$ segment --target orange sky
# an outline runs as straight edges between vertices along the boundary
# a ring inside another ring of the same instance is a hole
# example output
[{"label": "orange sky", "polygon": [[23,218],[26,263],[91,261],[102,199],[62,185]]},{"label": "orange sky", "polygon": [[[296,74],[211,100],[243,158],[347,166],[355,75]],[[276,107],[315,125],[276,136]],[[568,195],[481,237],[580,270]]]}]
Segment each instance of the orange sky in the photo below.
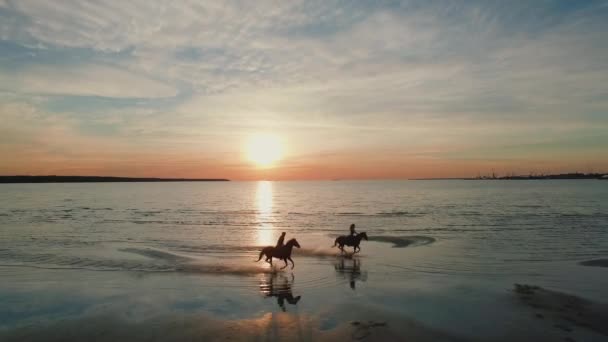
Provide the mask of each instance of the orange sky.
[{"label": "orange sky", "polygon": [[164,155],[126,155],[118,158],[113,154],[94,154],[73,158],[60,158],[52,157],[47,154],[38,156],[15,155],[11,164],[0,165],[0,174],[77,175],[95,175],[145,177],[224,178],[235,180],[302,180],[363,179],[403,179],[437,177],[473,177],[479,175],[490,175],[493,171],[500,175],[511,173],[521,174],[536,173],[585,172],[596,172],[608,169],[608,158],[593,164],[580,160],[557,162],[550,160],[535,159],[527,160],[445,160],[440,158],[402,157],[390,154],[373,153],[373,151],[362,154],[358,153],[298,157],[287,157],[268,167],[259,167],[246,160],[227,161],[217,160],[202,160],[193,156],[180,157]]}]

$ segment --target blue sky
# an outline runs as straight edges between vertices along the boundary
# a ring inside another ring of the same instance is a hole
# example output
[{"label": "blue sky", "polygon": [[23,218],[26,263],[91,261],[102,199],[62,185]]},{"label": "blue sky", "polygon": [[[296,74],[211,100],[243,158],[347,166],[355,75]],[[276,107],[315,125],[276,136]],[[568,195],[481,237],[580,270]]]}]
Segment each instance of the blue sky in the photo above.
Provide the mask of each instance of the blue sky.
[{"label": "blue sky", "polygon": [[[219,1],[0,1],[0,139],[0,174],[85,174],[231,177],[236,179],[362,178],[401,178],[425,176],[467,176],[496,169],[500,172],[546,172],[608,170],[608,1]],[[248,136],[266,132],[280,136],[285,145],[285,156],[270,170],[258,170],[242,156]]]}]

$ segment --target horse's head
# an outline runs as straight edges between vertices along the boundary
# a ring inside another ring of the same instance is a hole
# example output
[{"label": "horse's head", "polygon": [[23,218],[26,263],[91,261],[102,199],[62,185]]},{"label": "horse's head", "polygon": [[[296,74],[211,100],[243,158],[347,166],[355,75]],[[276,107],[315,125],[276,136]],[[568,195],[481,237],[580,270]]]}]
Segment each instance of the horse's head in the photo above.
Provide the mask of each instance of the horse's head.
[{"label": "horse's head", "polygon": [[294,238],[293,238],[289,240],[286,245],[289,245],[294,246],[298,248],[300,248],[301,247],[297,240]]},{"label": "horse's head", "polygon": [[366,232],[362,232],[358,235],[362,238],[366,240],[368,240],[368,236],[367,236]]}]

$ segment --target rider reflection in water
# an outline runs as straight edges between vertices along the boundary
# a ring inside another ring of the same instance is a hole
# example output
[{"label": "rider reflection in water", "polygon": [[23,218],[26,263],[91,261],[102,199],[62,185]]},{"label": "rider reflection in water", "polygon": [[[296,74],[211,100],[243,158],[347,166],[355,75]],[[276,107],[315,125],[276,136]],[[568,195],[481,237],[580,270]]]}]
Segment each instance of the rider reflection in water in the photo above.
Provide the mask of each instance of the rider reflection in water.
[{"label": "rider reflection in water", "polygon": [[349,258],[339,257],[334,265],[336,273],[349,282],[349,285],[352,290],[356,290],[356,282],[367,281],[367,271],[361,271],[361,263],[359,259],[355,258],[353,259]]}]

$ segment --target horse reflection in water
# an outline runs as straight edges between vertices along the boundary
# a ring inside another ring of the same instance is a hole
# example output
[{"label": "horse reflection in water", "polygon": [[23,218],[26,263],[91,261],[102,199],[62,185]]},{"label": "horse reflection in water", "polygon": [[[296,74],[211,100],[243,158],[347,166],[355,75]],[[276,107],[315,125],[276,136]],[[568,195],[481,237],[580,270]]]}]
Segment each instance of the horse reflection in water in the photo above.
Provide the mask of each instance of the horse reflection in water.
[{"label": "horse reflection in water", "polygon": [[349,284],[352,290],[356,290],[356,281],[367,281],[367,272],[362,272],[360,268],[361,263],[358,258],[353,258],[339,257],[334,265],[336,272],[344,278],[349,280]]},{"label": "horse reflection in water", "polygon": [[301,298],[301,296],[293,296],[292,289],[294,281],[294,277],[292,273],[290,279],[283,274],[279,273],[266,274],[261,280],[260,287],[260,292],[266,297],[277,297],[277,303],[284,313],[286,310],[285,302],[292,305],[296,305]]}]

